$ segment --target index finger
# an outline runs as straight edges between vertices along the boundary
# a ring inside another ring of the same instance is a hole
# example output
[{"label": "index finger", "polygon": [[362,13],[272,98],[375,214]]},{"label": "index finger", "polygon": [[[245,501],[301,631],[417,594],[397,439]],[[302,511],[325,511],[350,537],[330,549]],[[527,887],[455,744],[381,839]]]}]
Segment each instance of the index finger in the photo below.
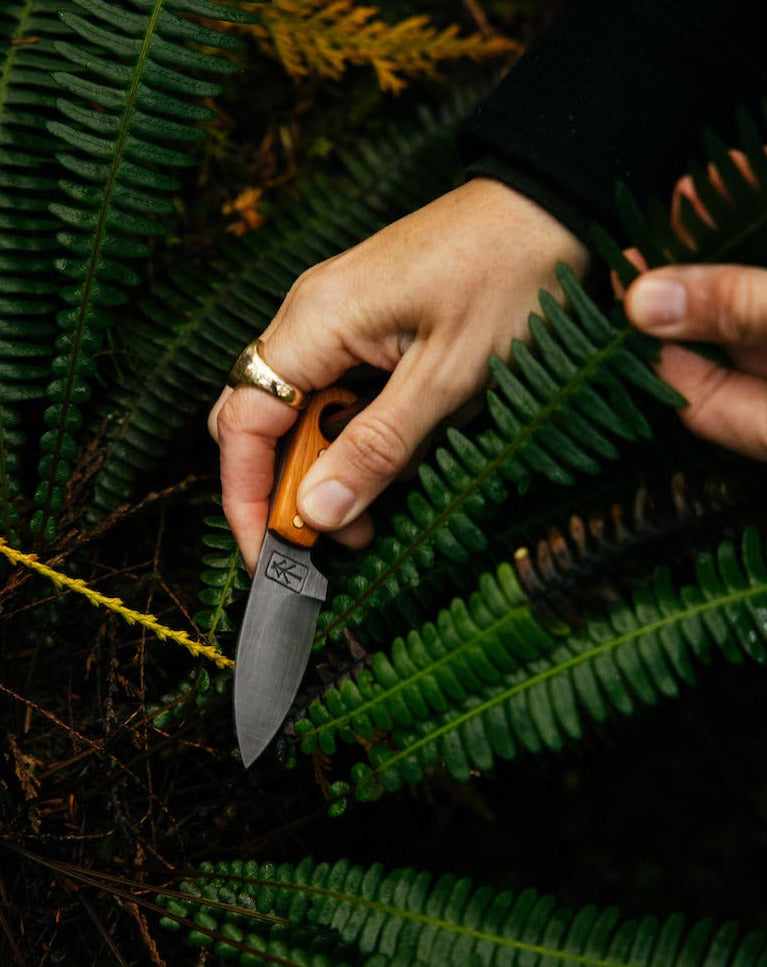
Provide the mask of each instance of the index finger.
[{"label": "index finger", "polygon": [[723,367],[675,343],[667,343],[662,348],[658,374],[688,399],[688,405],[679,411],[682,421],[696,434],[744,455],[767,462],[767,382],[753,375]]},{"label": "index finger", "polygon": [[269,501],[274,481],[275,453],[278,440],[290,429],[298,416],[298,412],[255,387],[239,386],[226,397],[217,414],[217,426],[220,449],[220,464],[223,510],[250,573],[255,570],[268,521]]}]

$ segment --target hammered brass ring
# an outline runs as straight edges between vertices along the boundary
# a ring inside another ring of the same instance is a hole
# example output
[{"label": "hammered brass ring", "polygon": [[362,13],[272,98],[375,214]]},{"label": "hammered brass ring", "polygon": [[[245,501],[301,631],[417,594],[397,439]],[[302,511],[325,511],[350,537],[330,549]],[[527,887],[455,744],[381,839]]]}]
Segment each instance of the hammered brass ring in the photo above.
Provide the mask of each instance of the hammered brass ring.
[{"label": "hammered brass ring", "polygon": [[289,383],[272,370],[263,357],[263,341],[257,338],[244,349],[234,364],[227,379],[228,385],[235,387],[243,385],[253,386],[266,392],[295,409],[301,409],[306,405],[307,399],[303,391]]}]

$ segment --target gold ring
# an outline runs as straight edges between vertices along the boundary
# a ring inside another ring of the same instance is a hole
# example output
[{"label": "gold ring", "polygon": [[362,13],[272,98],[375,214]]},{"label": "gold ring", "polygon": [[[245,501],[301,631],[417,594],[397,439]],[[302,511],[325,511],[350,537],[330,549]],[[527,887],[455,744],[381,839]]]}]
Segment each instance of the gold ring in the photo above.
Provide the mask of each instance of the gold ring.
[{"label": "gold ring", "polygon": [[235,387],[243,385],[253,386],[266,392],[295,409],[302,409],[306,404],[306,396],[303,391],[289,383],[272,370],[263,357],[263,341],[257,338],[244,349],[234,364],[227,379],[228,385]]}]

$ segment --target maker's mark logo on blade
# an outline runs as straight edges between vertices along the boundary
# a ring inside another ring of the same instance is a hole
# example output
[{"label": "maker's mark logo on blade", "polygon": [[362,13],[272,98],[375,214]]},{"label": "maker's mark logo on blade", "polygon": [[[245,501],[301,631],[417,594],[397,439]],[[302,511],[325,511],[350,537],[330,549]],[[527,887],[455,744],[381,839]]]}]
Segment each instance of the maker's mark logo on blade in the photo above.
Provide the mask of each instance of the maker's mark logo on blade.
[{"label": "maker's mark logo on blade", "polygon": [[273,551],[266,569],[266,576],[289,590],[300,593],[304,585],[309,569],[303,564],[294,560],[281,552]]}]

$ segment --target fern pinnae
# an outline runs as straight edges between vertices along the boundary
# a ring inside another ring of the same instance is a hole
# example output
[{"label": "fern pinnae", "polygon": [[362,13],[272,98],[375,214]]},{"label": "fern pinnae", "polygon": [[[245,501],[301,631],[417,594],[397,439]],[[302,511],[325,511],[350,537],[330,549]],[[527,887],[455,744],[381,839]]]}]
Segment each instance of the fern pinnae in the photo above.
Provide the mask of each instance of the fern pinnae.
[{"label": "fern pinnae", "polygon": [[[609,619],[593,619],[585,630],[575,632],[551,655],[510,676],[506,684],[490,686],[485,695],[444,714],[442,718],[416,723],[417,729],[394,736],[398,749],[371,749],[374,769],[367,779],[386,776],[388,788],[396,788],[402,781],[401,768],[412,777],[422,775],[424,765],[437,763],[444,754],[447,767],[456,778],[467,779],[472,761],[486,769],[496,756],[512,757],[517,742],[530,751],[559,750],[565,737],[579,738],[583,713],[600,722],[611,710],[630,715],[637,704],[654,704],[661,695],[675,696],[680,682],[695,683],[694,659],[707,665],[717,651],[729,662],[740,663],[747,657],[763,665],[767,660],[767,566],[763,541],[754,527],[744,532],[740,561],[731,541],[722,542],[716,555],[702,553],[697,560],[697,586],[686,586],[675,594],[667,573],[659,569],[652,583],[636,590],[631,607],[625,603],[612,609]],[[496,716],[491,724],[490,716],[504,709],[506,722]],[[566,687],[559,697],[550,690],[556,685]],[[501,742],[510,755],[503,756]]]},{"label": "fern pinnae", "polygon": [[359,628],[364,616],[382,592],[393,598],[402,584],[416,583],[419,571],[432,566],[437,552],[457,561],[468,561],[469,553],[483,549],[486,543],[478,524],[508,498],[507,481],[523,492],[536,474],[560,484],[572,484],[574,471],[595,473],[602,460],[618,454],[609,436],[629,438],[650,434],[647,422],[625,385],[629,385],[669,405],[682,405],[684,399],[654,376],[646,362],[647,346],[629,326],[618,308],[611,319],[601,314],[564,265],[557,268],[558,278],[579,319],[580,328],[549,294],[541,293],[541,307],[551,330],[533,313],[529,324],[534,350],[515,342],[514,351],[526,361],[516,374],[497,356],[490,363],[499,390],[488,393],[487,429],[478,433],[476,445],[454,429],[448,436],[447,444],[435,457],[441,472],[426,464],[419,471],[423,490],[410,493],[407,512],[393,516],[393,534],[377,542],[354,578],[321,616],[315,646],[339,634],[346,624]]},{"label": "fern pinnae", "polygon": [[0,15],[0,26],[6,41],[0,77],[0,311],[4,319],[0,325],[0,514],[4,536],[14,540],[18,516],[14,502],[19,493],[18,473],[25,440],[17,405],[44,397],[50,366],[52,325],[49,320],[60,306],[54,264],[59,248],[56,238],[57,221],[48,211],[48,205],[60,196],[54,155],[61,144],[46,129],[46,121],[55,115],[56,85],[51,75],[66,63],[55,51],[51,42],[64,28],[57,16],[58,8],[67,9],[68,3],[53,4],[48,0],[20,0],[7,6]]},{"label": "fern pinnae", "polygon": [[[696,560],[696,584],[675,591],[667,571],[659,570],[652,581],[636,587],[631,601],[612,605],[605,617],[593,616],[585,627],[558,638],[539,626],[517,595],[507,595],[508,569],[503,583],[487,578],[467,607],[457,601],[438,623],[395,643],[391,657],[375,656],[371,674],[363,672],[357,683],[347,682],[310,707],[310,717],[295,724],[302,750],[309,753],[319,744],[326,753],[335,751],[335,738],[370,743],[370,767],[359,763],[353,775],[357,797],[369,798],[373,782],[391,790],[421,779],[426,768],[443,762],[454,777],[466,781],[473,768],[490,769],[496,758],[515,758],[520,747],[530,752],[558,751],[566,741],[581,739],[584,718],[602,722],[611,711],[630,716],[638,705],[654,705],[661,696],[676,697],[681,683],[695,684],[697,664],[709,664],[716,652],[735,664],[750,658],[760,664],[767,664],[767,563],[762,539],[754,527],[745,530],[739,555],[731,541],[721,543],[716,554],[703,553]],[[375,734],[375,726],[392,736],[385,744]],[[453,661],[455,674],[445,676]]]},{"label": "fern pinnae", "polygon": [[[201,117],[195,99],[217,93],[219,85],[184,74],[177,67],[221,74],[232,66],[220,57],[187,49],[189,39],[215,47],[231,46],[231,39],[175,14],[189,7],[187,0],[121,0],[115,5],[96,0],[73,0],[85,14],[62,12],[62,19],[81,39],[79,43],[55,42],[55,50],[74,67],[86,67],[90,78],[60,71],[55,75],[62,94],[58,102],[63,119],[49,123],[49,129],[70,148],[58,160],[75,177],[60,182],[74,204],[54,204],[50,210],[67,226],[58,236],[68,254],[58,265],[66,280],[61,294],[69,307],[58,314],[60,333],[55,342],[54,378],[47,389],[51,405],[46,418],[49,428],[41,440],[43,453],[32,528],[48,541],[55,534],[55,517],[63,504],[63,489],[75,445],[73,432],[80,423],[80,406],[89,398],[94,355],[114,320],[114,308],[126,302],[125,289],[139,280],[129,263],[149,255],[148,241],[166,231],[155,216],[174,212],[169,195],[178,185],[162,169],[194,163],[187,150],[166,146],[178,142],[184,145],[197,137],[195,122]],[[213,3],[201,6],[225,19],[230,9]],[[183,123],[163,120],[169,112]]]},{"label": "fern pinnae", "polygon": [[[616,573],[632,581],[645,577],[646,559],[656,560],[659,547],[691,547],[704,534],[707,542],[745,516],[751,517],[763,490],[759,482],[730,492],[734,478],[716,475],[695,482],[678,472],[660,488],[631,487],[622,504],[615,504],[616,490],[611,488],[609,509],[597,504],[583,509],[590,523],[576,514],[558,526],[558,513],[543,520],[528,536],[532,551],[518,545],[518,528],[492,546],[491,559],[503,549],[504,561],[493,574],[485,572],[472,594],[463,589],[434,622],[396,638],[391,648],[371,656],[370,670],[325,690],[324,696],[312,701],[299,700],[285,737],[298,733],[303,750],[312,751],[319,744],[326,753],[332,752],[337,734],[349,741],[373,738],[374,726],[390,731],[399,719],[400,701],[408,714],[421,719],[447,710],[449,703],[461,700],[524,663],[528,668],[539,657],[553,653],[570,627],[613,600],[618,589]],[[410,626],[435,613],[437,608],[416,612]],[[442,590],[446,594],[451,583],[443,575]]]},{"label": "fern pinnae", "polygon": [[198,598],[205,608],[194,615],[193,622],[205,631],[209,642],[218,645],[217,635],[235,630],[227,612],[235,597],[247,591],[250,583],[241,555],[225,518],[219,512],[204,518],[204,523],[208,529],[203,538],[203,544],[207,549],[203,557],[203,569],[200,576],[203,587],[198,594]]},{"label": "fern pinnae", "polygon": [[[749,474],[746,487],[726,467],[712,473],[708,458],[704,464],[699,457],[683,458],[675,444],[673,462],[653,469],[653,478],[637,488],[636,468],[626,464],[595,480],[586,493],[578,496],[578,514],[573,514],[573,495],[567,490],[539,487],[525,503],[524,516],[504,515],[485,533],[488,543],[477,566],[489,572],[505,561],[512,561],[521,584],[542,614],[559,616],[566,622],[580,623],[584,612],[610,594],[617,573],[638,578],[658,553],[689,551],[705,534],[705,539],[723,535],[723,527],[741,526],[761,503],[762,477]],[[430,619],[454,597],[466,597],[474,590],[479,571],[443,558],[421,576],[417,585],[402,590],[393,600],[366,614],[365,629],[382,647]],[[331,588],[338,586],[338,579],[329,574]],[[564,565],[558,559],[563,552],[570,563]],[[349,565],[338,572],[345,576]]]},{"label": "fern pinnae", "polygon": [[[353,742],[360,736],[367,740],[374,737],[375,727],[390,730],[400,724],[446,711],[451,703],[462,700],[488,682],[499,682],[502,675],[554,650],[557,640],[552,631],[542,628],[532,616],[530,602],[520,587],[512,567],[504,563],[495,575],[486,574],[480,579],[479,588],[465,605],[459,598],[441,612],[435,624],[427,623],[420,632],[412,631],[406,639],[397,638],[393,644],[390,658],[382,652],[373,654],[370,670],[364,670],[354,681],[346,680],[309,706],[309,718],[297,721],[295,729],[303,752],[312,752],[318,745],[327,753],[335,752],[335,735]],[[556,633],[561,634],[568,629],[559,626]]]},{"label": "fern pinnae", "polygon": [[[759,965],[764,958],[767,942],[762,932],[742,933],[732,921],[719,927],[706,919],[688,928],[683,916],[675,913],[663,920],[653,917],[622,921],[618,909],[585,906],[576,911],[559,906],[554,897],[528,889],[515,892],[475,885],[471,879],[448,874],[437,877],[409,868],[387,870],[380,862],[364,868],[344,860],[324,864],[307,858],[296,864],[234,860],[201,864],[199,877],[184,883],[184,897],[158,897],[158,902],[186,919],[202,916],[208,928],[229,930],[238,943],[261,936],[252,959],[241,958],[242,967],[259,964],[257,951],[284,934],[285,928],[258,921],[259,914],[273,914],[289,918],[293,932],[284,936],[300,939],[305,949],[319,930],[329,931],[336,941],[348,945],[349,958],[368,967],[382,967],[390,961],[398,967],[442,967],[446,964],[509,967],[525,959],[547,965],[572,963],[588,967],[678,967],[688,964],[705,964],[709,967]],[[254,916],[231,913],[214,902],[220,900],[258,911]]]}]

